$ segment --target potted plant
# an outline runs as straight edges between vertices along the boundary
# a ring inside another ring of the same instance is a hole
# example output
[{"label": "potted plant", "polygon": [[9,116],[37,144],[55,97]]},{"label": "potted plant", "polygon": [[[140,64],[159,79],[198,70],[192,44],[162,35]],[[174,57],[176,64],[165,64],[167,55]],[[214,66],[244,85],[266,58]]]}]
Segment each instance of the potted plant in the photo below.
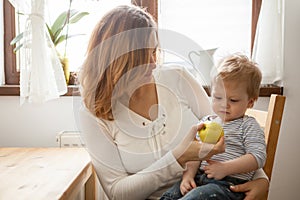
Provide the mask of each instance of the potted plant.
[{"label": "potted plant", "polygon": [[[66,55],[66,52],[67,42],[69,38],[81,35],[83,34],[74,34],[70,35],[68,32],[69,26],[71,24],[77,23],[79,21],[85,16],[89,14],[88,12],[81,12],[77,10],[73,9],[70,9],[71,4],[71,2],[68,10],[63,12],[57,17],[52,25],[46,23],[46,28],[47,26],[48,33],[55,47],[59,44],[63,42],[65,42],[65,50],[62,54],[56,50],[62,64],[67,84],[69,83],[69,79],[70,73],[68,67],[68,59]],[[25,32],[22,32],[13,39],[10,43],[10,45],[16,45],[15,49],[14,47],[14,52],[18,51],[23,45],[22,41],[24,33]]]}]

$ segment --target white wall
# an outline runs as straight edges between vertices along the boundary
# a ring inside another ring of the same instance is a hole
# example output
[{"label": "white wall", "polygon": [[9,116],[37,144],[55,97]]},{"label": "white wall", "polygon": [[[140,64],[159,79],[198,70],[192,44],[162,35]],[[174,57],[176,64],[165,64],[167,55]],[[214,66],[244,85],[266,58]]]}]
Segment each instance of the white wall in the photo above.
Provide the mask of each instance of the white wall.
[{"label": "white wall", "polygon": [[299,190],[300,182],[300,172],[299,174],[300,164],[299,146],[300,138],[299,118],[300,108],[299,104],[300,96],[299,82],[300,69],[299,64],[300,42],[300,0],[285,0],[285,14],[284,47],[284,93],[287,97],[286,102],[278,148],[274,167],[273,176],[271,183],[269,199],[274,200],[291,199],[299,199],[300,194]]},{"label": "white wall", "polygon": [[73,113],[73,97],[65,97],[47,102],[44,104],[25,104],[20,107],[19,97],[7,96],[0,96],[0,147],[6,146],[13,147],[17,146],[20,147],[46,147],[59,146],[56,142],[56,136],[60,131],[67,130],[78,130]]}]

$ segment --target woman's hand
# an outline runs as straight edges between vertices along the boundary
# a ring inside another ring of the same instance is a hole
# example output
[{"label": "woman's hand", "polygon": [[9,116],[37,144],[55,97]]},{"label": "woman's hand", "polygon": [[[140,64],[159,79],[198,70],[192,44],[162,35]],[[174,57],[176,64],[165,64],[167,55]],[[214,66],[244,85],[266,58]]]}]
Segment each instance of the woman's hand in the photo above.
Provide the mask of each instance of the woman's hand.
[{"label": "woman's hand", "polygon": [[186,135],[182,141],[172,152],[174,156],[177,160],[179,164],[183,167],[185,167],[186,162],[190,161],[194,161],[198,159],[198,155],[195,154],[195,152],[199,152],[200,148],[199,142],[194,140],[194,139],[198,130],[200,130],[203,126],[203,124],[199,124],[201,125],[196,125],[191,128],[190,132]]},{"label": "woman's hand", "polygon": [[[213,155],[225,152],[225,142],[224,137],[221,137],[219,141],[214,145],[205,143],[201,143],[202,145],[199,154],[199,158],[202,160],[209,160]],[[207,152],[205,156],[203,156],[203,152]],[[210,150],[209,153],[208,150],[209,150]],[[213,147],[210,147],[211,146]]]},{"label": "woman's hand", "polygon": [[247,195],[246,196],[244,200],[261,200],[266,199],[268,193],[269,183],[267,179],[261,178],[259,179],[253,180],[245,183],[243,184],[232,186],[229,188],[234,192],[243,192]]},{"label": "woman's hand", "polygon": [[203,126],[203,124],[199,124],[192,127],[190,131],[179,145],[173,150],[173,154],[177,160],[179,164],[183,167],[185,166],[186,162],[191,161],[207,160],[208,159],[212,156],[216,154],[221,153],[225,151],[225,147],[224,138],[222,137],[218,143],[214,145],[202,143],[198,143],[200,142],[194,140],[195,137],[198,130],[200,130]]}]

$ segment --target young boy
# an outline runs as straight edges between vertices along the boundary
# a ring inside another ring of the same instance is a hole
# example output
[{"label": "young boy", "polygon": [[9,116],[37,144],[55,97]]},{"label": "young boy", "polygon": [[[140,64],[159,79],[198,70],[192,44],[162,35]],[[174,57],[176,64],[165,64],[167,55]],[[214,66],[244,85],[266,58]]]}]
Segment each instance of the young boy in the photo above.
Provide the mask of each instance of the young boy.
[{"label": "young boy", "polygon": [[235,54],[225,58],[219,65],[217,74],[212,81],[212,106],[213,110],[216,115],[204,117],[203,121],[217,121],[222,122],[225,135],[225,140],[226,148],[225,153],[215,155],[209,160],[201,163],[197,161],[187,163],[187,169],[183,175],[182,181],[177,183],[164,194],[161,199],[217,199],[221,200],[232,199],[244,199],[244,193],[234,193],[228,188],[232,185],[243,183],[252,179],[255,170],[263,167],[266,157],[266,146],[263,132],[256,120],[252,117],[245,115],[247,108],[252,108],[259,95],[259,89],[261,81],[261,73],[257,66],[244,55]]}]

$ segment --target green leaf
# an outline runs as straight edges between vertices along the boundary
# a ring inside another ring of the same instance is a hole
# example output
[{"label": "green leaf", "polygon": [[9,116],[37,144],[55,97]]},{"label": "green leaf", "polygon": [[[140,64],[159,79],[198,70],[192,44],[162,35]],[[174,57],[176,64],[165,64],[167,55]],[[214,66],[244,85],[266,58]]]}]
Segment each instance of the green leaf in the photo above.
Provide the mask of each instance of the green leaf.
[{"label": "green leaf", "polygon": [[70,19],[79,12],[79,11],[75,9],[71,9],[70,12]]},{"label": "green leaf", "polygon": [[[67,24],[67,21],[68,11],[64,11],[58,16],[51,28],[51,30],[53,34],[53,39],[54,41],[58,40],[58,36],[59,38],[62,31],[63,31]],[[71,9],[69,19],[70,19],[78,13],[80,11],[73,9]]]},{"label": "green leaf", "polygon": [[77,22],[83,18],[85,16],[90,14],[87,12],[81,12],[75,15],[70,18],[69,23],[72,24]]},{"label": "green leaf", "polygon": [[25,16],[26,14],[22,12],[17,11],[16,13],[19,15],[21,15]]},{"label": "green leaf", "polygon": [[66,40],[66,35],[62,35],[59,37],[53,42],[55,46],[57,45],[65,40]]},{"label": "green leaf", "polygon": [[62,42],[66,40],[67,39],[73,38],[73,37],[85,35],[86,34],[71,34],[73,35],[68,35],[68,37],[65,35],[61,35],[54,43],[54,45],[57,45]]},{"label": "green leaf", "polygon": [[68,35],[68,39],[79,36],[87,35],[85,34],[71,34],[73,35]]},{"label": "green leaf", "polygon": [[53,33],[48,24],[46,24],[47,29],[49,34],[52,41],[54,41],[54,37]]},{"label": "green leaf", "polygon": [[23,44],[21,44],[17,46],[13,49],[14,54],[15,53],[22,47],[23,47]]},{"label": "green leaf", "polygon": [[24,36],[24,32],[23,32],[19,34],[10,42],[10,45],[13,45],[20,41]]},{"label": "green leaf", "polygon": [[[52,30],[53,35],[58,35],[60,32],[64,27],[66,23],[67,15],[67,11],[65,11],[61,13],[56,19],[51,27],[51,32]],[[59,32],[58,34],[56,33]]]},{"label": "green leaf", "polygon": [[[61,13],[56,19],[51,27],[51,29],[55,38],[58,37],[58,36],[65,27],[67,23],[67,19],[68,11],[65,11]],[[70,18],[77,13],[78,13],[78,11],[74,9],[73,9],[71,10],[70,11]]]},{"label": "green leaf", "polygon": [[[64,11],[57,17],[52,26],[51,26],[46,23],[46,25],[49,35],[55,46],[60,43],[66,40],[66,39],[81,35],[85,35],[84,34],[80,34],[68,35],[68,38],[65,34],[61,34],[63,30],[67,24],[67,19],[68,11]],[[78,10],[72,9],[71,8],[70,13],[69,24],[73,24],[77,22],[83,18],[85,16],[90,14],[87,12],[79,12]],[[21,41],[22,40],[24,36],[24,32],[22,32],[13,39],[10,43],[10,45],[14,45]],[[16,46],[13,51],[15,52],[19,50],[19,49],[23,47],[23,44],[19,44],[21,45]]]}]

